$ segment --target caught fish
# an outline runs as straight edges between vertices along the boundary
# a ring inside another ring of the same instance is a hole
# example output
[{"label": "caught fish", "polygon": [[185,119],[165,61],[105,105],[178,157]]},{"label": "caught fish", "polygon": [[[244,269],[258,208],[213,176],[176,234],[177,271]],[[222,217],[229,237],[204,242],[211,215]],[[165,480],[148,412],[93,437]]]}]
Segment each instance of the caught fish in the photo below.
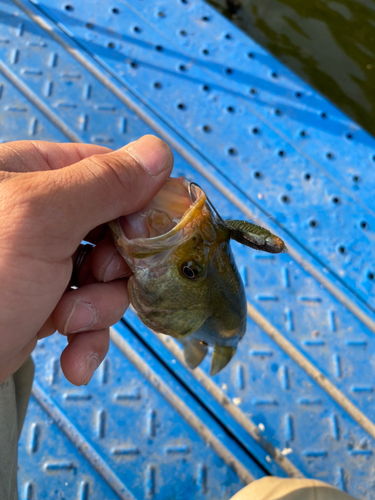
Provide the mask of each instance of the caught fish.
[{"label": "caught fish", "polygon": [[283,241],[265,229],[245,221],[224,221],[210,202],[202,189],[196,184],[181,177],[170,179],[149,204],[138,212],[109,223],[117,248],[133,272],[127,284],[130,301],[143,323],[155,332],[169,335],[182,342],[186,362],[191,369],[197,367],[206,355],[209,347],[214,347],[210,374],[214,375],[224,368],[236,352],[237,346],[246,329],[246,300],[243,284],[238,272],[230,247],[230,238],[253,248],[277,254],[285,249]]}]

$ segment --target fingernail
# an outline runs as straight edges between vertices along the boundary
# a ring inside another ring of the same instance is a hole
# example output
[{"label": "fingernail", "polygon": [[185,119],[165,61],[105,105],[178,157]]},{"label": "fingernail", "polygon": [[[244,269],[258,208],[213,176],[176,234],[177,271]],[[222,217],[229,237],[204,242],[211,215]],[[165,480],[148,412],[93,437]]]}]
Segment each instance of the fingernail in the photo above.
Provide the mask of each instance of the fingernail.
[{"label": "fingernail", "polygon": [[97,312],[93,304],[76,300],[70,313],[68,316],[64,326],[63,332],[66,336],[69,333],[75,333],[84,330],[88,328],[96,321],[97,317]]},{"label": "fingernail", "polygon": [[134,142],[129,144],[125,147],[125,151],[133,157],[146,171],[150,176],[156,176],[168,169],[172,168],[173,160],[173,156],[171,151],[167,144],[155,136],[147,135]]},{"label": "fingernail", "polygon": [[87,357],[86,362],[86,376],[83,385],[87,385],[90,381],[95,371],[98,368],[99,364],[99,360],[98,355],[97,353],[93,353]]}]

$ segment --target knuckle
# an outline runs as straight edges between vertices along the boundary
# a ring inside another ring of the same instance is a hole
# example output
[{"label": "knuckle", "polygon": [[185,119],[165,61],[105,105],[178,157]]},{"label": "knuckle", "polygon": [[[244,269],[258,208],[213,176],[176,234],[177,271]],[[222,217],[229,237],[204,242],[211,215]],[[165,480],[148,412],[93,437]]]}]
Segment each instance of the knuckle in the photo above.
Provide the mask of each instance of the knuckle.
[{"label": "knuckle", "polygon": [[107,154],[91,156],[88,165],[90,169],[90,163],[101,170],[106,170],[105,175],[99,176],[102,180],[103,186],[107,195],[107,191],[113,192],[116,185],[118,186],[118,192],[122,193],[131,187],[136,183],[139,176],[137,174],[138,166],[136,161],[129,155],[125,158],[121,158],[115,153],[109,153]]}]

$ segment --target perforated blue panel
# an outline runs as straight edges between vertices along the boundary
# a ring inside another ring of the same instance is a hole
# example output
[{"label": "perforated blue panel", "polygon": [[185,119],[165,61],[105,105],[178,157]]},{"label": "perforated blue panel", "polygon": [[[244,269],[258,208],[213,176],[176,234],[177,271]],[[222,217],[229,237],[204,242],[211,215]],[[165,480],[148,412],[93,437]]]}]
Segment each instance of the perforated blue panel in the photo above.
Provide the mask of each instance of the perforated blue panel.
[{"label": "perforated blue panel", "polygon": [[[44,340],[36,353],[38,369],[32,404],[20,446],[20,472],[21,498],[133,498],[229,498],[244,482],[267,473],[284,476],[306,475],[327,481],[362,499],[374,499],[374,314],[374,205],[371,196],[374,186],[375,141],[242,33],[200,0],[102,3],[43,1],[34,6],[26,0],[0,2],[0,83],[1,141],[30,138],[94,142],[116,148],[146,133],[157,133],[175,148],[175,173],[199,182],[223,217],[255,219],[286,239],[290,253],[276,256],[234,246],[234,252],[245,283],[249,307],[248,330],[231,364],[212,380],[208,375],[209,359],[193,373],[184,367],[178,345],[150,333],[130,311],[125,317],[130,330],[120,326],[107,362],[87,389],[70,387],[57,369],[62,339]],[[197,432],[196,421],[181,417],[180,398],[209,431]],[[167,398],[163,386],[150,384],[147,367],[173,390]],[[212,431],[220,442],[207,449]],[[141,360],[131,356],[132,349],[140,353]],[[62,445],[57,454],[54,438]],[[121,350],[121,337],[129,347]],[[234,469],[227,465],[235,455]],[[165,420],[174,424],[163,428]]]}]

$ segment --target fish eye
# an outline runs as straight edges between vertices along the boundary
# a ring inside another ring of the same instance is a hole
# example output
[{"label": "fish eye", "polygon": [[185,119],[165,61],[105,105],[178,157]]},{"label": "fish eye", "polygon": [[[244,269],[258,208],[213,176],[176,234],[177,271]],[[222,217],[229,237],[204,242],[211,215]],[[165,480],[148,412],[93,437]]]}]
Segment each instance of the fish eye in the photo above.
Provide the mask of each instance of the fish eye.
[{"label": "fish eye", "polygon": [[188,278],[190,279],[194,279],[196,275],[196,274],[193,268],[190,267],[185,265],[182,270],[184,275]]},{"label": "fish eye", "polygon": [[191,263],[193,262],[186,262],[181,265],[181,270],[184,276],[187,278],[192,280],[198,278],[198,274],[199,272],[197,268]]}]

